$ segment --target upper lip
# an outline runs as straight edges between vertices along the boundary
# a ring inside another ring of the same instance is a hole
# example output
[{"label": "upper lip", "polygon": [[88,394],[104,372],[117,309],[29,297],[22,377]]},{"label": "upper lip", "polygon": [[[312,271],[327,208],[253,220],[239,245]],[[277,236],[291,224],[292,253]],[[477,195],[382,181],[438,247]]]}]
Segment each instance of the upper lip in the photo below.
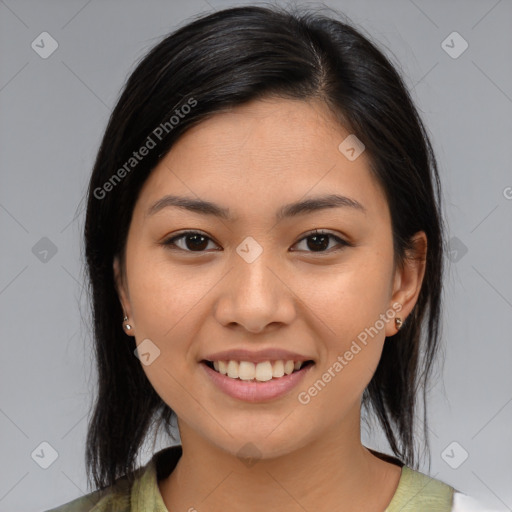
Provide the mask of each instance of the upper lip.
[{"label": "upper lip", "polygon": [[247,361],[255,363],[267,361],[271,361],[282,360],[286,361],[290,360],[303,362],[313,360],[313,358],[289,351],[275,348],[266,350],[254,351],[243,349],[235,349],[218,352],[207,355],[203,360],[212,361],[227,361],[231,360],[238,361]]}]

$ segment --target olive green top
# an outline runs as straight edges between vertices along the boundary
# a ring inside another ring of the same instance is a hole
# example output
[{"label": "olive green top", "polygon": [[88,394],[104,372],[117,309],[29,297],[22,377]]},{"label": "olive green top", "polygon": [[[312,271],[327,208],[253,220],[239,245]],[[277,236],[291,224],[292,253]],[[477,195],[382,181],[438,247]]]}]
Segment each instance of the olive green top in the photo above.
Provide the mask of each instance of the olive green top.
[{"label": "olive green top", "polygon": [[[137,470],[131,486],[126,477],[119,478],[113,487],[93,492],[47,512],[169,512],[164,503],[158,487],[158,481],[170,474],[175,467],[182,453],[182,446],[178,445],[158,451],[147,464]],[[401,464],[397,458],[371,450],[378,457],[402,466],[402,471],[398,486],[392,499],[384,512],[448,512],[452,511],[453,496],[455,489],[439,480],[430,477]]]}]

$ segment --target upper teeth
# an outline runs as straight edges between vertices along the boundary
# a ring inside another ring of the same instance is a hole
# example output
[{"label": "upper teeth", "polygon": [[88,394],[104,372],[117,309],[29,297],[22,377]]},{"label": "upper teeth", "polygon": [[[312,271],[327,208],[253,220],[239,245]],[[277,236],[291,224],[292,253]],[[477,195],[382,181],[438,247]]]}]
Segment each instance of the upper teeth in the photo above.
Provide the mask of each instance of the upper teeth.
[{"label": "upper teeth", "polygon": [[273,362],[267,361],[261,362],[256,364],[248,361],[237,361],[231,360],[229,361],[214,361],[213,365],[216,371],[233,379],[249,380],[268,381],[273,378],[278,378],[290,374],[295,370],[299,370],[304,363],[303,361],[294,362],[293,360],[278,360]]}]

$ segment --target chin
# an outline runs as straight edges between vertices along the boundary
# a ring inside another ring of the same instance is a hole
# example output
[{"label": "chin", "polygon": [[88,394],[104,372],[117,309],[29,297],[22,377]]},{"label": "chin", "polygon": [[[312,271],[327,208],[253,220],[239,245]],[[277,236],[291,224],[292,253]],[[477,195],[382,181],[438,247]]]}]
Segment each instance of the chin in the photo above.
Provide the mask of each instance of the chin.
[{"label": "chin", "polygon": [[220,449],[238,458],[249,466],[257,460],[269,460],[285,456],[305,446],[308,442],[304,435],[304,431],[296,434],[289,431],[284,428],[276,429],[275,425],[271,428],[263,430],[257,428],[241,428],[240,432],[232,429],[229,431],[232,437],[227,434],[223,435],[221,439],[212,439],[212,442]]}]

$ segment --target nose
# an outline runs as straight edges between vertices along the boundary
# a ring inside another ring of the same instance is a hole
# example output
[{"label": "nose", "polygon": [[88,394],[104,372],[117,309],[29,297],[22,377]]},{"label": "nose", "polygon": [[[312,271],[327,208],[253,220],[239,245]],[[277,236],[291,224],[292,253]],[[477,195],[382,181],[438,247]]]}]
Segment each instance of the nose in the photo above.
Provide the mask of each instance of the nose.
[{"label": "nose", "polygon": [[295,299],[287,278],[274,259],[267,257],[267,250],[263,252],[256,260],[249,263],[237,254],[234,257],[234,267],[223,280],[219,296],[214,307],[215,317],[223,326],[232,328],[238,326],[252,333],[259,333],[271,327],[283,326],[291,323],[296,316]]}]

